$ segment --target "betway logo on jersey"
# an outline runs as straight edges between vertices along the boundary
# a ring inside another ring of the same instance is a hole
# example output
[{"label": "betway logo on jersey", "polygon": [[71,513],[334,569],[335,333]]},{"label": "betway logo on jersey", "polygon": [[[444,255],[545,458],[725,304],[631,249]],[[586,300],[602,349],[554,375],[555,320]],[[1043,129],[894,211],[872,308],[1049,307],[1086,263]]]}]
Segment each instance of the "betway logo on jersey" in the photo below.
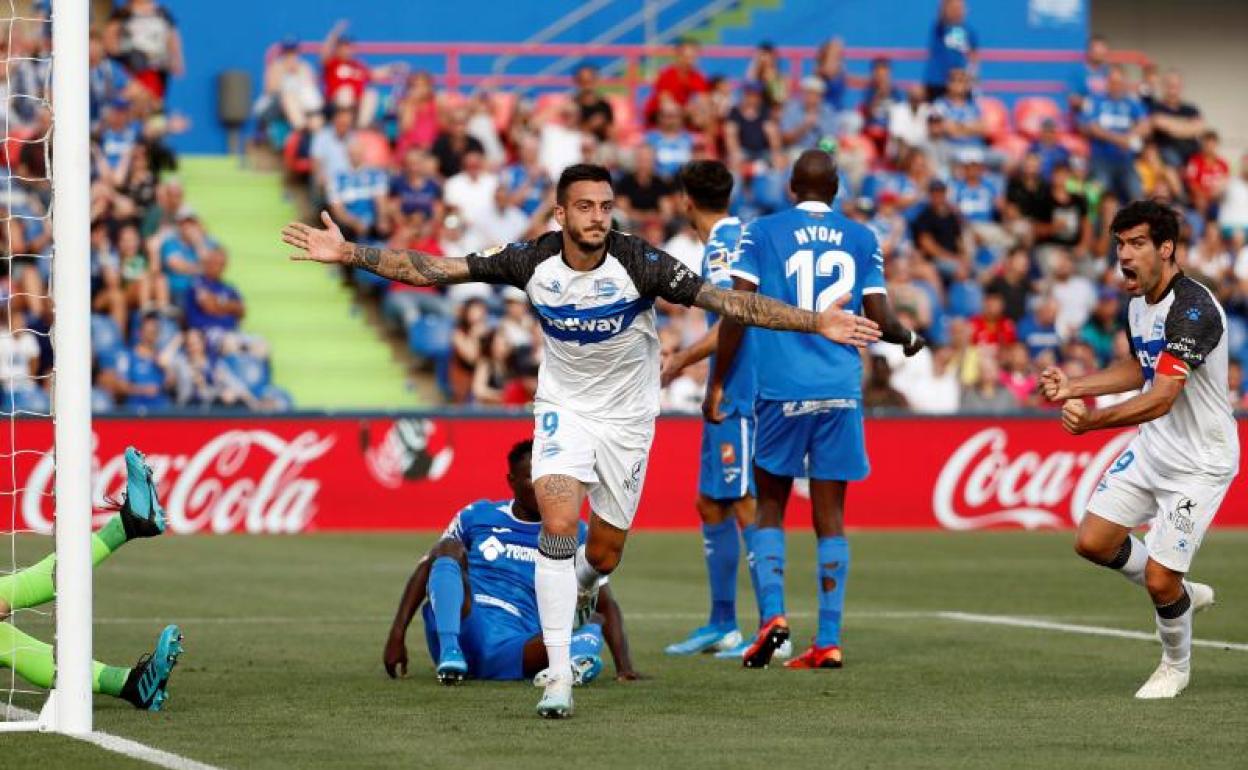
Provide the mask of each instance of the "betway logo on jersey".
[{"label": "betway logo on jersey", "polygon": [[491,536],[479,544],[478,549],[487,562],[492,562],[501,557],[505,557],[511,560],[532,563],[536,561],[537,552],[536,548],[517,545],[503,542],[495,536]]},{"label": "betway logo on jersey", "polygon": [[534,305],[544,330],[548,336],[558,340],[582,344],[605,341],[619,334],[629,327],[638,315],[652,307],[654,300],[639,298],[630,300],[620,300],[609,304],[582,308],[572,305],[551,306],[538,304]]},{"label": "betway logo on jersey", "polygon": [[943,527],[955,530],[968,530],[1011,524],[1027,528],[1060,527],[1080,520],[1098,481],[1135,435],[1133,431],[1117,435],[1095,452],[1056,451],[1046,455],[1033,451],[1023,451],[1014,456],[1008,451],[1008,434],[1003,428],[988,428],[972,435],[953,452],[939,474],[933,493],[932,504],[935,517]]}]

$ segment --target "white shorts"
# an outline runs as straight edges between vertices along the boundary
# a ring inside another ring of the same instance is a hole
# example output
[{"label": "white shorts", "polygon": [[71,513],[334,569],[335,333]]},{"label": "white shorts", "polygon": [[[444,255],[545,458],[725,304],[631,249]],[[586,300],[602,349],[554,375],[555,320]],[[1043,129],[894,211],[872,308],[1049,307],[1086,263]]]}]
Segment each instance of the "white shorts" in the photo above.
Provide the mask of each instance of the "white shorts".
[{"label": "white shorts", "polygon": [[1115,460],[1098,485],[1088,504],[1088,511],[1096,516],[1129,528],[1150,525],[1144,540],[1151,559],[1173,570],[1185,573],[1189,571],[1192,560],[1228,490],[1233,477],[1214,479],[1195,477],[1172,479],[1154,472],[1140,450],[1133,443]]},{"label": "white shorts", "polygon": [[630,528],[639,503],[654,433],[653,419],[635,425],[597,421],[545,403],[536,406],[532,470],[533,481],[548,475],[567,475],[587,484],[591,510],[610,525],[625,530]]}]

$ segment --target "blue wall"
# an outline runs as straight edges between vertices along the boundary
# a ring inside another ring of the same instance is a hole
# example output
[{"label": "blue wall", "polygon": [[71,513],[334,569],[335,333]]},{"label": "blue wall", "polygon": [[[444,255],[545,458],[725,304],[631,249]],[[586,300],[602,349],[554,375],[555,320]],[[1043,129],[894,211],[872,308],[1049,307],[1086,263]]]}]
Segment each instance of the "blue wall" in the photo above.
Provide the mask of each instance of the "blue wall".
[{"label": "blue wall", "polygon": [[[389,0],[350,3],[336,0],[164,0],[181,26],[189,74],[173,82],[171,106],[192,118],[192,130],[177,139],[179,150],[215,154],[226,150],[226,138],[216,118],[216,77],[222,70],[242,68],[252,72],[255,89],[260,89],[263,52],[268,45],[290,34],[304,40],[319,40],[339,17],[351,18],[350,34],[364,41],[520,41],[582,4],[580,0],[478,0],[472,3]],[[784,0],[781,9],[756,12],[750,30],[725,30],[724,43],[750,45],[766,38],[782,45],[812,45],[837,34],[853,46],[923,47],[936,11],[937,0]],[[1032,23],[1029,8],[1057,5],[1053,0],[970,0],[970,20],[985,47],[1082,48],[1087,26],[1086,0],[1077,3],[1079,12],[1075,24]],[[586,41],[640,8],[642,0],[620,0],[556,39],[562,42]],[[985,77],[1004,78],[1056,77],[1053,72],[1037,74],[1036,65],[996,65],[985,68]],[[705,0],[682,0],[661,16],[662,24],[674,23],[702,5]],[[465,61],[465,67],[486,72],[488,60]],[[916,76],[918,64],[899,66],[901,77]],[[619,42],[640,42],[641,29]],[[864,65],[852,65],[853,71],[863,71]],[[527,69],[519,62],[513,72]]]}]

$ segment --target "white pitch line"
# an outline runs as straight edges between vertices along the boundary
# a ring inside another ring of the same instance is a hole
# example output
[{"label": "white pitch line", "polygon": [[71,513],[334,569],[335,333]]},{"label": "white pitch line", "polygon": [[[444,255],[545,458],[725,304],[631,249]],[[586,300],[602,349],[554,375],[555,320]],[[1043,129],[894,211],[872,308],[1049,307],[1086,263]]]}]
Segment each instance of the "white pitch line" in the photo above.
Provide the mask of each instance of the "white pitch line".
[{"label": "white pitch line", "polygon": [[[85,735],[70,735],[66,736],[96,745],[108,751],[171,770],[221,770],[221,768],[207,764],[122,737],[99,731],[95,731]],[[9,706],[7,715],[10,720],[37,720],[39,715],[25,709]]]},{"label": "white pitch line", "polygon": [[[979,614],[953,611],[932,613],[932,617],[963,622],[1053,631],[1068,633],[1138,640],[1156,642],[1158,637],[1153,633],[1099,626],[1080,625],[1012,616]],[[1248,652],[1248,644],[1215,640],[1192,639],[1193,646]]]}]

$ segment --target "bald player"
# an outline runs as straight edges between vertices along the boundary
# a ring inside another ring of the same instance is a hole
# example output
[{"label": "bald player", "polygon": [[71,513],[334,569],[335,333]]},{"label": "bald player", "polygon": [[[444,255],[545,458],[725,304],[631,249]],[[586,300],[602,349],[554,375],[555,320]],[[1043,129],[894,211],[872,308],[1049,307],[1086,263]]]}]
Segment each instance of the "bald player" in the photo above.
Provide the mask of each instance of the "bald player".
[{"label": "bald player", "polygon": [[[808,334],[778,334],[759,328],[751,332],[757,376],[755,474],[758,497],[758,526],[753,545],[763,625],[743,656],[746,668],[765,667],[790,634],[784,607],[785,549],[783,515],[795,477],[809,476],[818,559],[818,629],[811,648],[785,665],[792,668],[838,668],[843,665],[840,631],[850,554],[843,528],[847,483],[865,478],[868,472],[861,401],[862,365],[857,349]],[[901,345],[909,356],[924,348],[924,339],[898,321],[887,301],[881,251],[873,231],[831,210],[839,186],[835,160],[823,150],[808,150],[797,159],[789,185],[797,206],[752,222],[742,232],[731,271],[735,290],[758,293],[815,312],[843,302],[845,311],[864,314],[881,328],[884,341]],[[729,317],[721,319],[716,360],[703,409],[708,420],[720,423],[724,385],[740,346],[743,327]]]}]

